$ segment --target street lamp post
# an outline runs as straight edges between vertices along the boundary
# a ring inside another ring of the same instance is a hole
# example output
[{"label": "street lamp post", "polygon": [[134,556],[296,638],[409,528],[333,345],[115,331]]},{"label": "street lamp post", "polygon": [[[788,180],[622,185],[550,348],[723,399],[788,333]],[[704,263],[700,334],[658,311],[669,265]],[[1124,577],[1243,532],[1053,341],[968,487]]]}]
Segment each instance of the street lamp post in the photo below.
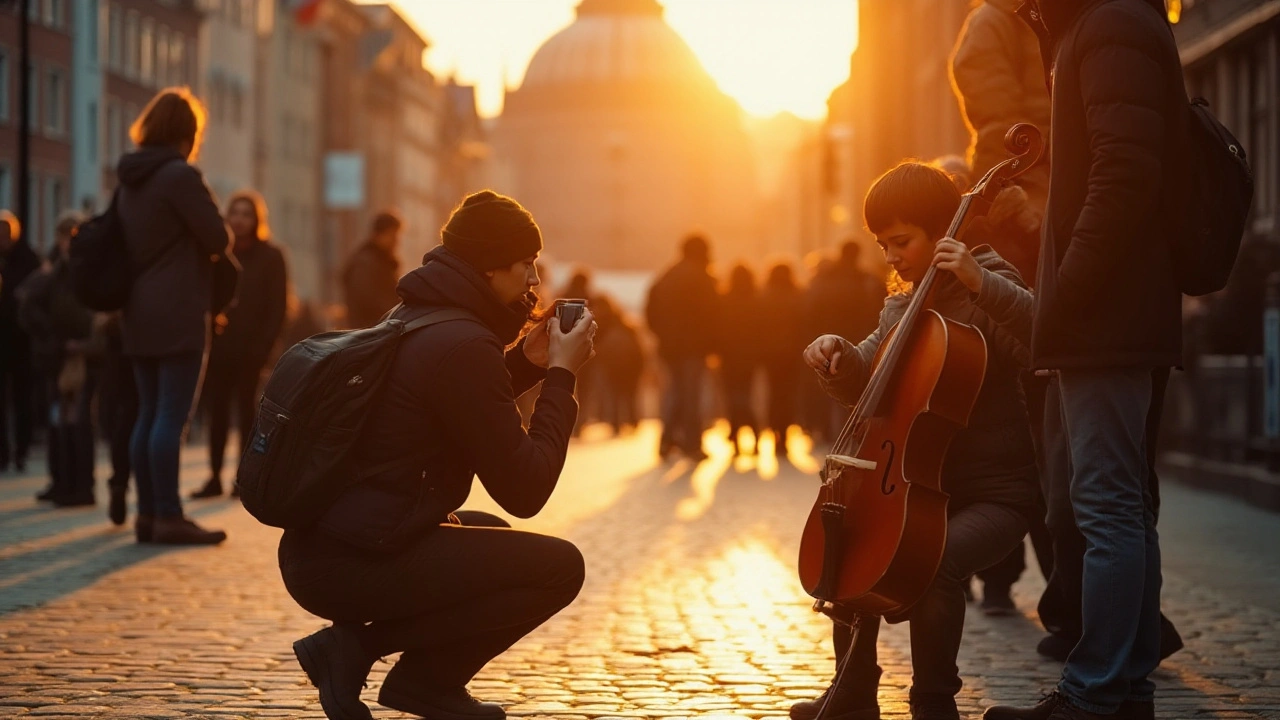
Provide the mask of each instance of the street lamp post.
[{"label": "street lamp post", "polygon": [[16,204],[13,211],[25,231],[29,226],[28,210],[30,205],[29,168],[30,164],[30,36],[29,12],[32,0],[2,0],[5,5],[17,9],[19,30],[20,60],[18,87],[18,124],[17,193]]}]

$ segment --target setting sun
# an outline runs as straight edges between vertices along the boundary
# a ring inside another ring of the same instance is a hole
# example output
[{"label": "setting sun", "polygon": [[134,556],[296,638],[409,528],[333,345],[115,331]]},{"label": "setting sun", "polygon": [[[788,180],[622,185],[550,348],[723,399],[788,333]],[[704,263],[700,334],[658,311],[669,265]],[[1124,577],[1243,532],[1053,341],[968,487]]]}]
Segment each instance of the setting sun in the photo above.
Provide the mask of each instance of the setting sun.
[{"label": "setting sun", "polygon": [[[747,112],[764,117],[786,111],[808,119],[824,116],[827,95],[848,76],[849,57],[856,43],[857,2],[848,0],[663,0],[667,22],[685,39],[722,90],[738,100]],[[503,83],[518,87],[530,57],[547,38],[572,22],[579,0],[400,0],[396,3],[412,18],[432,43],[427,62],[432,71],[444,77],[455,73],[460,82],[478,85],[482,113],[491,117],[501,111]]]}]

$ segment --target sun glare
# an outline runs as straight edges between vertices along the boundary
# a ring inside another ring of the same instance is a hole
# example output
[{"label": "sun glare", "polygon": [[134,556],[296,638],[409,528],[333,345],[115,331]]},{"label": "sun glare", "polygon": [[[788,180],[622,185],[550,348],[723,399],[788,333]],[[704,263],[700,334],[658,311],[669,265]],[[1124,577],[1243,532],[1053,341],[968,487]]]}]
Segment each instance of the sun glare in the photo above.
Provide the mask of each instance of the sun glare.
[{"label": "sun glare", "polygon": [[[764,117],[785,111],[813,120],[825,115],[825,102],[831,91],[848,77],[849,58],[856,44],[857,0],[662,0],[669,24],[686,40],[723,91],[737,99],[747,112]],[[441,77],[455,75],[460,82],[477,84],[482,115],[491,116],[500,113],[504,83],[517,87],[531,56],[548,37],[571,22],[579,0],[400,0],[396,2],[429,37],[428,66]]]}]

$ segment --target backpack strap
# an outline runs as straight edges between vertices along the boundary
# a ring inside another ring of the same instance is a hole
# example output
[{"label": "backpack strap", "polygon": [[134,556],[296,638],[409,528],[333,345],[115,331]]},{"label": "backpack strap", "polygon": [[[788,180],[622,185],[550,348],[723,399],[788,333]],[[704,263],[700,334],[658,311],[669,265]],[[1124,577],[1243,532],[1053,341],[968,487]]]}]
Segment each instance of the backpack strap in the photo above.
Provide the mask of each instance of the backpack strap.
[{"label": "backpack strap", "polygon": [[458,320],[470,320],[479,321],[473,314],[460,308],[447,308],[430,311],[407,322],[403,332],[408,333],[430,326],[446,322]]}]

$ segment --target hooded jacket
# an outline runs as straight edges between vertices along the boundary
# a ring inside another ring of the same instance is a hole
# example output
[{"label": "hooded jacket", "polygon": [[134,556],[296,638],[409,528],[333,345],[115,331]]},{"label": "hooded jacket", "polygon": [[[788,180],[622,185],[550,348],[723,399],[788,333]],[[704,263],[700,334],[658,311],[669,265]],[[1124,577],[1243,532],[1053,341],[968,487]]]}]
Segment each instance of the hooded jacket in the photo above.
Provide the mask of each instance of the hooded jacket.
[{"label": "hooded jacket", "polygon": [[193,166],[173,147],[147,146],[124,155],[117,165],[119,183],[118,210],[134,269],[142,271],[136,276],[122,319],[122,336],[125,354],[136,357],[160,357],[204,352],[208,339],[214,261],[230,254],[231,234],[224,223],[216,203],[199,170]]},{"label": "hooded jacket", "polygon": [[1184,171],[1180,149],[1187,133],[1186,95],[1179,55],[1160,0],[1039,0],[1020,13],[1039,34],[1052,79],[1052,173],[1041,247],[1032,348],[1035,368],[1174,366],[1181,362],[1181,297],[1173,270],[1167,218],[1176,217],[1171,185]]},{"label": "hooded jacket", "polygon": [[666,271],[650,289],[645,311],[648,326],[657,339],[659,354],[667,361],[702,358],[714,351],[716,342],[715,325],[719,301],[715,280],[704,263],[688,259],[682,259]]},{"label": "hooded jacket", "polygon": [[248,367],[263,367],[281,334],[285,320],[288,291],[288,275],[285,257],[282,249],[270,241],[256,239],[236,251],[236,258],[242,267],[234,302],[224,311],[226,324],[213,338],[210,354],[210,363],[225,363]]},{"label": "hooded jacket", "polygon": [[343,272],[344,296],[347,308],[347,324],[354,328],[371,327],[379,322],[382,316],[399,302],[397,281],[400,275],[399,260],[391,253],[368,240],[351,256]]},{"label": "hooded jacket", "polygon": [[[974,326],[982,332],[988,347],[988,363],[984,381],[967,426],[955,433],[944,463],[942,489],[951,494],[953,508],[978,499],[996,499],[1029,508],[1038,503],[1034,452],[1025,402],[1019,382],[1020,371],[1029,366],[1033,299],[1014,267],[985,245],[971,251],[982,269],[983,279],[980,293],[972,294],[948,272],[934,291],[933,308],[949,319]],[[875,355],[892,328],[900,321],[911,301],[912,293],[890,295],[885,302],[876,331],[857,344],[843,339],[836,375],[817,374],[828,394],[846,406],[855,406],[867,386]]]},{"label": "hooded jacket", "polygon": [[[439,308],[462,308],[475,318],[445,322],[413,332],[398,346],[381,398],[368,420],[353,466],[373,467],[395,458],[407,458],[406,464],[364,479],[341,496],[319,522],[321,531],[366,550],[394,551],[431,532],[467,499],[475,476],[505,512],[527,519],[542,509],[558,481],[577,414],[574,374],[562,368],[545,370],[532,364],[523,353],[523,341],[504,354],[504,348],[517,341],[528,314],[503,303],[480,273],[441,245],[426,255],[423,265],[402,277],[396,290],[411,315]],[[544,379],[527,434],[514,400]]]},{"label": "hooded jacket", "polygon": [[[1047,137],[1050,131],[1050,97],[1044,80],[1037,35],[1014,14],[1022,0],[987,0],[970,13],[958,39],[951,61],[953,86],[973,138],[967,155],[975,182],[994,166],[1011,157],[1004,145],[1005,135],[1013,125],[1022,122],[1032,123]],[[1017,181],[1026,190],[1038,207],[1042,207],[1047,194],[1049,173],[1047,158]]]}]

